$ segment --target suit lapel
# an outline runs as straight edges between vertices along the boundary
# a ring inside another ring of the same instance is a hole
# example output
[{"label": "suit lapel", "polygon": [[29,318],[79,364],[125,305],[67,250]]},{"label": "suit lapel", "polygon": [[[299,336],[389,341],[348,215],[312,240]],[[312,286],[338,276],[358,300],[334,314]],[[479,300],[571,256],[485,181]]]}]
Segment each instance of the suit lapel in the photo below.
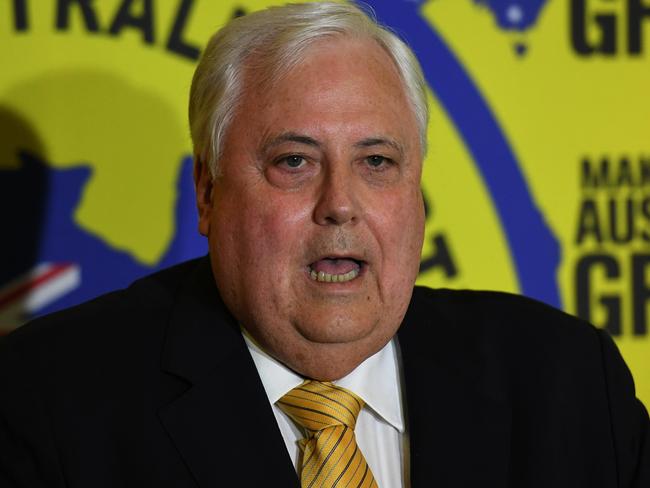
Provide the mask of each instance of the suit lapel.
[{"label": "suit lapel", "polygon": [[449,487],[486,486],[507,486],[510,442],[510,411],[505,402],[491,396],[490,388],[486,388],[484,357],[475,337],[464,335],[463,323],[457,323],[455,317],[446,315],[444,308],[418,303],[417,291],[398,334],[401,350],[409,431],[411,487],[441,486]]},{"label": "suit lapel", "polygon": [[[208,260],[204,259],[180,290],[171,316],[162,358],[163,371],[181,381],[183,386],[178,396],[159,410],[162,423],[199,487],[234,486],[300,486],[257,372],[235,321],[219,298]],[[511,411],[502,400],[491,396],[490,389],[485,387],[483,355],[475,337],[462,334],[468,324],[459,323],[443,304],[423,303],[417,290],[398,335],[401,349],[409,433],[411,487],[431,486],[462,487],[476,485],[507,486]]]},{"label": "suit lapel", "polygon": [[171,316],[162,362],[164,371],[187,382],[188,386],[182,395],[160,409],[159,414],[164,427],[200,487],[235,486],[298,486],[298,480],[259,377],[245,345],[237,324],[220,300],[210,269],[209,262],[206,258],[180,291],[178,299]]}]

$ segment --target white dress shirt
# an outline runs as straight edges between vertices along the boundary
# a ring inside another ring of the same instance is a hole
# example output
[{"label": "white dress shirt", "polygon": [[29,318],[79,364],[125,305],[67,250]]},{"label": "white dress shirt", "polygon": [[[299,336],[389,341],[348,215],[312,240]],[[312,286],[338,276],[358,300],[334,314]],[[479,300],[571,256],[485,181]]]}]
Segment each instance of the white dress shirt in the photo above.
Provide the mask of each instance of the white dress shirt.
[{"label": "white dress shirt", "polygon": [[[405,429],[403,396],[401,390],[400,364],[397,345],[394,338],[381,350],[367,359],[349,374],[334,383],[353,392],[363,399],[366,405],[360,412],[355,429],[356,440],[380,488],[405,488],[409,487],[408,472],[408,444]],[[244,332],[244,338],[261,379],[290,456],[298,472],[300,455],[298,441],[305,437],[303,432],[275,403],[292,389],[304,382],[303,378],[267,354]]]}]

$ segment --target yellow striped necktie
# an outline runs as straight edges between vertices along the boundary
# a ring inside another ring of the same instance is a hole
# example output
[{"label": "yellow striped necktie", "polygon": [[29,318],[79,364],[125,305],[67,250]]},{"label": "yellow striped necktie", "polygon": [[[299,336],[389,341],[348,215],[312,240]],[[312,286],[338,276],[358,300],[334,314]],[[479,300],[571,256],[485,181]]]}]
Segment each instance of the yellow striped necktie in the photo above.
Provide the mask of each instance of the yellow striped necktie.
[{"label": "yellow striped necktie", "polygon": [[358,414],[364,405],[364,401],[350,391],[327,382],[321,382],[308,380],[285,395],[278,401],[278,406],[297,424],[306,430],[307,438],[300,441],[302,451],[302,466],[300,473],[302,488],[321,487],[377,488],[377,484],[367,463],[356,442],[354,430]]}]

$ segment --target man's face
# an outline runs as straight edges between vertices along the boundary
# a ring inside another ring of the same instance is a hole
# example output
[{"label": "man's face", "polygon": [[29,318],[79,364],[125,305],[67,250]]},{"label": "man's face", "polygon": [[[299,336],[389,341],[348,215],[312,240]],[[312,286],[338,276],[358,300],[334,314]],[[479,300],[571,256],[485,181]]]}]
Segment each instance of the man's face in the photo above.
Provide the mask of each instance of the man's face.
[{"label": "man's face", "polygon": [[212,182],[205,166],[199,169],[197,184],[201,232],[209,236],[210,254],[216,283],[228,308],[244,327],[271,355],[303,375],[323,380],[338,379],[384,346],[397,330],[408,305],[418,268],[423,236],[424,216],[420,187],[421,152],[416,121],[397,71],[387,54],[373,42],[338,38],[318,41],[308,49],[304,60],[271,86],[256,85],[253,70],[246,73],[244,94],[226,135],[219,176]]}]

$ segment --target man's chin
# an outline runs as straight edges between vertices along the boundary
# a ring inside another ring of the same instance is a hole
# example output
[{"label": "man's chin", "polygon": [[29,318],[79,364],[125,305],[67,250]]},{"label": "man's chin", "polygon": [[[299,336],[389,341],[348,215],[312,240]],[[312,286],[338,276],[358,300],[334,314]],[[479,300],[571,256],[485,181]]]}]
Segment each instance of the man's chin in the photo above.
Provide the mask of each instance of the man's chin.
[{"label": "man's chin", "polygon": [[344,318],[333,318],[326,320],[309,321],[305,323],[294,324],[294,328],[304,341],[311,343],[314,347],[332,345],[344,346],[362,342],[374,333],[378,326],[378,321],[369,321],[367,317],[357,320],[348,316]]},{"label": "man's chin", "polygon": [[335,381],[346,376],[359,366],[359,365],[373,353],[368,354],[358,351],[354,354],[348,354],[331,350],[327,350],[323,348],[319,348],[319,350],[309,353],[308,357],[303,357],[298,360],[294,357],[287,366],[302,376],[321,381]]},{"label": "man's chin", "polygon": [[393,334],[382,334],[378,329],[370,327],[370,332],[364,335],[354,335],[350,333],[342,335],[331,334],[315,335],[316,340],[309,340],[303,336],[299,347],[286,350],[282,361],[290,368],[303,376],[322,381],[331,381],[339,379],[350,373],[364,361],[385,346]]}]

